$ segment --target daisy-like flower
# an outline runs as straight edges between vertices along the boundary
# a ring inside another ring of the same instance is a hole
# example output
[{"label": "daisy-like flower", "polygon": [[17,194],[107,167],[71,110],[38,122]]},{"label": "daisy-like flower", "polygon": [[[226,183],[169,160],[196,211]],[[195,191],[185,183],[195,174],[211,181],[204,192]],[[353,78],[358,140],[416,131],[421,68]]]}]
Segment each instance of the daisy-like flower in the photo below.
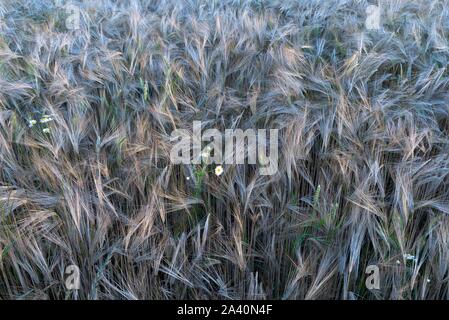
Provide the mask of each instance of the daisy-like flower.
[{"label": "daisy-like flower", "polygon": [[186,177],[186,180],[190,180],[190,177]]},{"label": "daisy-like flower", "polygon": [[44,128],[43,131],[43,133],[50,133],[50,128]]},{"label": "daisy-like flower", "polygon": [[426,280],[427,283],[430,283],[431,281],[430,277],[429,279],[428,277]]},{"label": "daisy-like flower", "polygon": [[45,115],[40,119],[40,123],[45,123],[49,122],[53,120],[52,118],[46,115]]},{"label": "daisy-like flower", "polygon": [[37,122],[36,120],[32,119],[30,121],[29,119],[28,125],[30,128],[34,126]]},{"label": "daisy-like flower", "polygon": [[220,165],[219,165],[215,167],[215,174],[218,176],[220,176],[224,171],[222,166]]}]

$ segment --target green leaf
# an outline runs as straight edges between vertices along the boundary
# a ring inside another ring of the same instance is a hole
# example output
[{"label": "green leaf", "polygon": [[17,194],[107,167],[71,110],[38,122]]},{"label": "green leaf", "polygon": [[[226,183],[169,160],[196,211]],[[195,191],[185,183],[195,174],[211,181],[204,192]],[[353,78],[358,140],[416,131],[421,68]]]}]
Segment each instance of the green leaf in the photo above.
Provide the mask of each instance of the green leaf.
[{"label": "green leaf", "polygon": [[1,257],[2,260],[9,252],[12,246],[11,244],[7,244],[3,249],[0,257]]}]

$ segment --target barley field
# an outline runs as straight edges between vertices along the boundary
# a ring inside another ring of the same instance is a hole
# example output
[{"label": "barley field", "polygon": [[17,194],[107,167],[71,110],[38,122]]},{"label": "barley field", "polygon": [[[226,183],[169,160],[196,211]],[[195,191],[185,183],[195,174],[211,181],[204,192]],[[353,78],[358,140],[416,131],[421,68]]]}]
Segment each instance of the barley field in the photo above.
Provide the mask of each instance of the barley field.
[{"label": "barley field", "polygon": [[[449,299],[449,0],[383,0],[380,4],[380,28],[367,28],[368,8],[378,3],[361,0],[146,0],[95,0],[89,1],[39,0],[0,0],[0,299]],[[278,129],[279,155],[276,174],[262,175],[254,164],[174,164],[170,159],[173,129],[192,131],[192,122],[201,121],[205,129]],[[79,275],[75,290],[66,284],[71,275]]]}]

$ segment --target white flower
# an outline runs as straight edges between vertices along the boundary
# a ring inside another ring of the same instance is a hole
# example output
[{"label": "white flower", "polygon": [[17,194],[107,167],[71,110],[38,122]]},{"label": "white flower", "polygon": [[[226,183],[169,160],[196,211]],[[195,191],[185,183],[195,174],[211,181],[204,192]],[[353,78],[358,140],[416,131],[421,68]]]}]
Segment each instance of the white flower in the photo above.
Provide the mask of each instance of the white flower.
[{"label": "white flower", "polygon": [[213,148],[209,145],[205,147],[201,153],[201,157],[206,161],[209,159],[211,154],[212,149]]},{"label": "white flower", "polygon": [[44,128],[43,131],[43,133],[50,133],[50,129],[48,128]]},{"label": "white flower", "polygon": [[402,263],[398,260],[396,260],[396,264],[398,264],[398,265]]},{"label": "white flower", "polygon": [[430,277],[429,279],[428,277],[426,280],[427,283],[430,283],[431,281]]},{"label": "white flower", "polygon": [[46,115],[44,115],[43,118],[40,119],[40,123],[46,123],[53,120],[52,118]]},{"label": "white flower", "polygon": [[201,154],[202,158],[206,160],[207,159],[209,158],[209,153],[205,152],[202,152]]},{"label": "white flower", "polygon": [[406,260],[410,260],[415,261],[417,260],[415,256],[407,253],[403,255]]},{"label": "white flower", "polygon": [[37,122],[36,120],[32,119],[30,120],[29,121],[29,126],[30,128],[34,126]]},{"label": "white flower", "polygon": [[186,180],[190,180],[190,177],[186,177]]},{"label": "white flower", "polygon": [[223,172],[224,171],[222,166],[220,165],[219,165],[215,167],[215,174],[218,176],[220,176]]}]

